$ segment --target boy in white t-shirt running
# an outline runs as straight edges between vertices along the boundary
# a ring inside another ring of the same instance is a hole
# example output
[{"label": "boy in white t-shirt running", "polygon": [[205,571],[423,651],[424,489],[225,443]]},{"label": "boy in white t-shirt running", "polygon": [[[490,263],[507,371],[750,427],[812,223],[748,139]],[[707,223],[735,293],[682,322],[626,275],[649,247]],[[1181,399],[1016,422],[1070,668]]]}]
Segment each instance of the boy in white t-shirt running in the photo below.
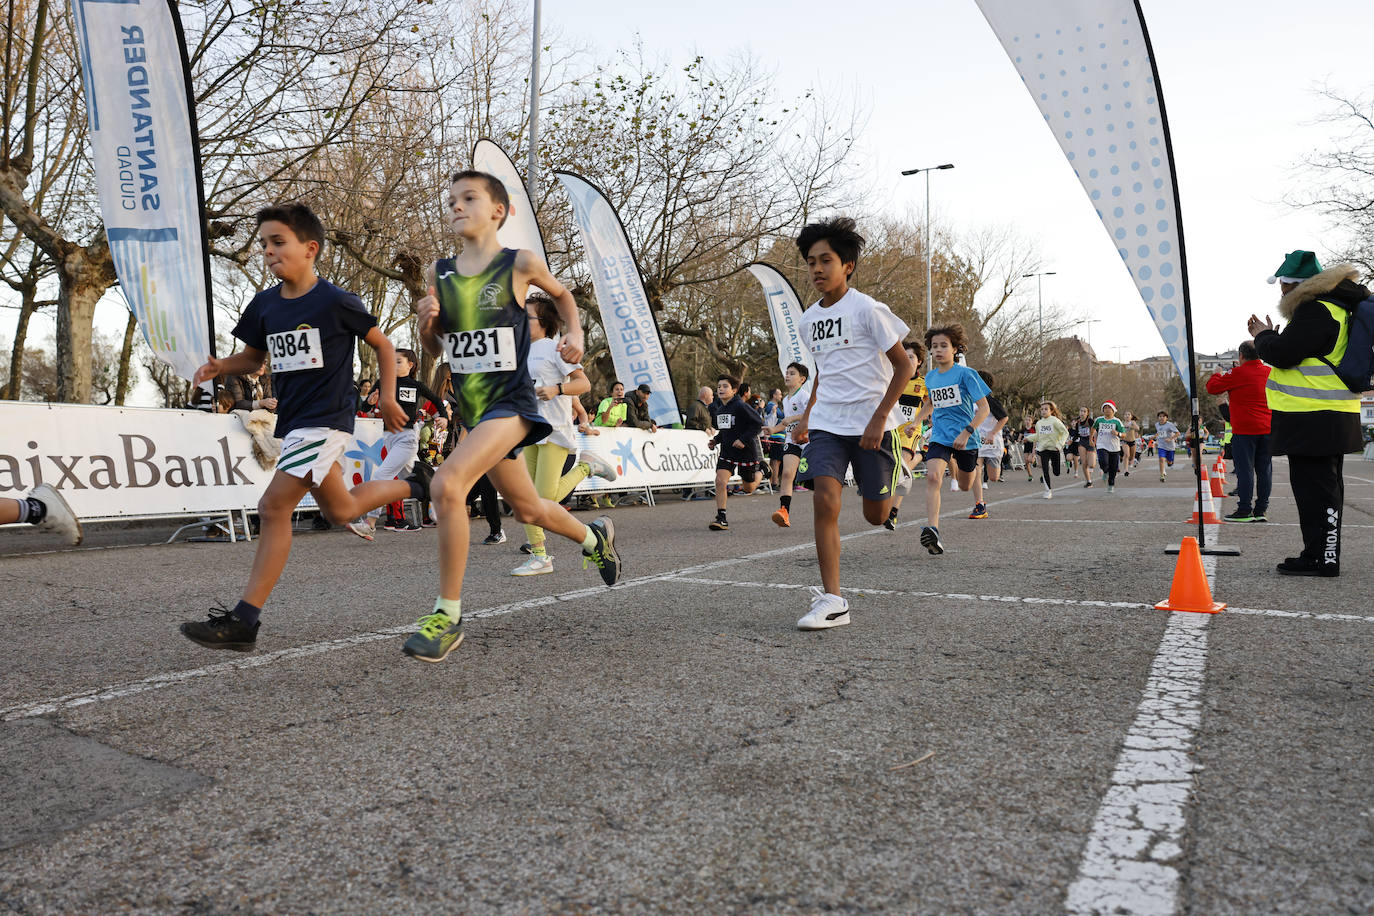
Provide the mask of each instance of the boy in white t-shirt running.
[{"label": "boy in white t-shirt running", "polygon": [[810,371],[807,366],[799,362],[792,362],[787,367],[785,376],[788,392],[783,399],[780,419],[775,425],[765,427],[763,431],[769,434],[786,433],[779,477],[780,507],[772,514],[772,521],[780,527],[790,527],[790,512],[794,483],[803,448],[794,441],[793,436],[797,422],[801,419],[810,401],[811,389],[809,382]]},{"label": "boy in white t-shirt running", "polygon": [[805,226],[796,241],[820,300],[803,313],[800,330],[815,358],[816,370],[809,402],[794,432],[794,440],[804,445],[797,476],[812,480],[814,529],[823,587],[812,587],[811,610],[796,623],[799,629],[816,630],[849,624],[848,602],[839,595],[840,536],[838,519],[845,473],[851,467],[863,502],[864,518],[875,527],[886,521],[898,485],[910,483],[900,462],[896,430],[903,420],[895,407],[914,369],[902,343],[909,329],[887,306],[848,286],[864,243],[852,219],[841,217]]}]

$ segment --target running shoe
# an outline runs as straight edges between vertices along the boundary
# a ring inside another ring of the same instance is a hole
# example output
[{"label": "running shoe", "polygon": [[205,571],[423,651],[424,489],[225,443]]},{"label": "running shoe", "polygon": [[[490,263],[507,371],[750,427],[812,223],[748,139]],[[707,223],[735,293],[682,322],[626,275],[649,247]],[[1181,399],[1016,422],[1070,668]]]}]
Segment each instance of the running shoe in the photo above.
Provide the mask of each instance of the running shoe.
[{"label": "running shoe", "polygon": [[29,497],[43,504],[45,508],[45,517],[38,527],[50,530],[60,535],[72,546],[77,546],[82,542],[84,535],[78,518],[60,493],[51,485],[44,483],[37,486],[29,493]]},{"label": "running shoe", "polygon": [[976,504],[968,517],[970,519],[984,519],[989,518],[986,504],[981,502]]},{"label": "running shoe", "polygon": [[1161,474],[1159,480],[1162,482],[1166,481],[1166,476],[1165,474]]},{"label": "running shoe", "polygon": [[366,521],[360,518],[349,522],[345,526],[347,530],[353,533],[357,536],[367,541],[374,541],[374,533]]},{"label": "running shoe", "polygon": [[941,555],[944,551],[937,528],[927,526],[922,528],[920,536],[920,544],[925,547],[931,555]]},{"label": "running shoe", "polygon": [[403,646],[403,653],[420,661],[435,663],[442,661],[462,643],[463,635],[461,615],[455,620],[445,612],[437,610],[431,614],[421,618],[417,623],[419,630],[408,638]]},{"label": "running shoe", "polygon": [[609,481],[617,480],[618,474],[617,469],[607,460],[594,452],[584,451],[579,455],[578,462],[587,464],[591,475]]},{"label": "running shoe", "polygon": [[1087,480],[1084,485],[1084,488],[1090,488],[1093,486],[1093,482],[1091,480]]},{"label": "running shoe", "polygon": [[553,558],[548,556],[532,555],[519,566],[512,571],[511,575],[520,577],[554,573]]},{"label": "running shoe", "polygon": [[797,621],[796,627],[801,630],[819,630],[850,624],[849,604],[844,598],[826,593],[822,587],[813,586],[808,589],[811,594],[811,604],[809,612]]},{"label": "running shoe", "polygon": [[1130,470],[1125,470],[1124,472],[1124,476],[1130,476]]},{"label": "running shoe", "polygon": [[1115,484],[1108,484],[1107,491],[1109,494],[1114,492],[1115,488]]},{"label": "running shoe", "polygon": [[895,531],[896,527],[896,520],[898,516],[898,511],[895,507],[890,510],[888,518],[883,523],[883,527],[890,531]]},{"label": "running shoe", "polygon": [[607,516],[602,515],[588,525],[596,536],[597,545],[589,552],[584,549],[583,569],[590,563],[597,566],[606,585],[612,586],[621,578],[622,564],[615,547],[615,532],[612,520]]},{"label": "running shoe", "polygon": [[790,527],[790,514],[788,509],[780,506],[772,515],[772,520],[777,526],[785,528]]},{"label": "running shoe", "polygon": [[715,531],[725,531],[729,530],[729,524],[724,514],[719,514],[708,526],[709,529]]},{"label": "running shoe", "polygon": [[226,649],[244,652],[253,650],[260,621],[247,625],[225,607],[210,608],[207,621],[184,622],[180,626],[180,632],[187,638],[205,647],[213,649]]},{"label": "running shoe", "polygon": [[503,543],[507,540],[504,531],[498,531],[488,535],[482,542],[485,545],[495,545]]},{"label": "running shoe", "polygon": [[531,555],[533,554],[533,544],[526,542],[520,546],[519,550],[522,554]]},{"label": "running shoe", "polygon": [[402,520],[394,530],[401,532],[416,532],[421,530],[421,526],[408,520]]},{"label": "running shoe", "polygon": [[1250,520],[1250,521],[1260,523],[1267,523],[1267,509],[1255,509]]},{"label": "running shoe", "polygon": [[389,516],[384,523],[383,526],[386,530],[393,531],[399,531],[403,530],[406,523],[405,521]]},{"label": "running shoe", "polygon": [[1224,521],[1231,522],[1243,522],[1247,523],[1255,520],[1253,513],[1251,511],[1238,509],[1222,517]]},{"label": "running shoe", "polygon": [[1052,499],[1053,491],[1048,489],[1044,491],[1043,496],[1044,499]]}]

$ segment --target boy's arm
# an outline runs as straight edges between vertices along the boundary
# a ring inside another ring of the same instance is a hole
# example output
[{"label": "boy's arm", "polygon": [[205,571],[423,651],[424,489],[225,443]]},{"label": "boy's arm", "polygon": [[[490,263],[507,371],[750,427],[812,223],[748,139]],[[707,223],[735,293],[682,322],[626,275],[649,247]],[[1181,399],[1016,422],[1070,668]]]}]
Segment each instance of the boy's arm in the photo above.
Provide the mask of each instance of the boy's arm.
[{"label": "boy's arm", "polygon": [[531,250],[521,249],[517,254],[514,265],[518,280],[523,279],[527,285],[534,285],[549,295],[553,300],[564,326],[563,337],[559,344],[559,354],[567,363],[580,363],[584,352],[584,337],[580,322],[580,316],[574,296],[551,272],[543,260]]},{"label": "boy's arm", "polygon": [[380,379],[377,386],[380,390],[379,407],[385,430],[394,432],[403,428],[407,418],[396,397],[395,350],[389,339],[378,327],[374,326],[368,332],[364,339],[377,353]]},{"label": "boy's arm", "polygon": [[425,276],[428,292],[415,306],[417,317],[418,333],[422,348],[433,357],[440,357],[443,353],[443,347],[438,337],[439,327],[438,318],[440,310],[437,294],[434,266],[432,263],[425,268]]},{"label": "boy's arm", "polygon": [[806,408],[803,412],[797,426],[793,432],[793,441],[798,444],[805,444],[809,442],[809,417],[812,409],[816,403],[820,377],[818,368],[817,369]]},{"label": "boy's arm", "polygon": [[192,386],[197,387],[205,381],[225,375],[245,375],[259,368],[267,357],[267,351],[245,345],[243,350],[223,358],[208,358],[206,363],[197,369],[192,378]]},{"label": "boy's arm", "polygon": [[986,395],[976,402],[976,408],[974,417],[955,440],[952,446],[957,450],[965,449],[972,434],[970,428],[974,430],[991,414]]},{"label": "boy's arm", "polygon": [[899,338],[884,354],[892,365],[893,375],[885,392],[866,428],[860,442],[860,448],[875,450],[881,447],[881,443],[890,414],[909,381],[914,367]]}]

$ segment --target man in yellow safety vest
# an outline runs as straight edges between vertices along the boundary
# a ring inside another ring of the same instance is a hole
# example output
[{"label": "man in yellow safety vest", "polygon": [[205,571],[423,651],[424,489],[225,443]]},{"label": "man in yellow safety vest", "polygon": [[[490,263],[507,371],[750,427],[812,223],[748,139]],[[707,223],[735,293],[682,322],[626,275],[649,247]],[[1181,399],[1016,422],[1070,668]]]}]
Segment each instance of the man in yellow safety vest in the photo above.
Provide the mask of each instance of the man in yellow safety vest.
[{"label": "man in yellow safety vest", "polygon": [[1360,395],[1349,391],[1333,369],[1345,354],[1351,309],[1371,293],[1356,281],[1360,270],[1349,263],[1323,270],[1312,251],[1290,252],[1269,282],[1280,284],[1279,316],[1288,323],[1280,332],[1269,318],[1249,317],[1248,328],[1260,358],[1273,367],[1266,385],[1267,404],[1272,411],[1271,440],[1273,455],[1288,455],[1290,478],[1304,544],[1301,554],[1277,564],[1278,572],[1286,575],[1339,576],[1341,520],[1343,509],[1343,454],[1361,450]]}]

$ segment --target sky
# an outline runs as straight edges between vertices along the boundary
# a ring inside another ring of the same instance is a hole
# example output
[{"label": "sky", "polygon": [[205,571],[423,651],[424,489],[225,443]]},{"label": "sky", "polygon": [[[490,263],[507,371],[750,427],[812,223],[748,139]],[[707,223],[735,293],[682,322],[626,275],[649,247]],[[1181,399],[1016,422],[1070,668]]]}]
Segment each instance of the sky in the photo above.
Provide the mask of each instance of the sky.
[{"label": "sky", "polygon": [[[867,113],[856,160],[864,187],[872,187],[880,212],[921,215],[925,206],[924,177],[900,178],[900,170],[952,162],[956,168],[932,174],[930,191],[935,222],[957,232],[1011,225],[1036,242],[1043,260],[1045,304],[1094,323],[1077,326],[1103,360],[1129,360],[1165,354],[1163,344],[1112,242],[1015,70],[973,0],[867,0],[846,4],[816,0],[695,0],[686,4],[638,4],[631,10],[620,0],[564,0],[543,4],[544,37],[587,44],[603,58],[640,40],[648,56],[682,67],[697,53],[714,59],[745,52],[774,74],[777,99],[794,100],[813,87],[858,103]],[[1331,146],[1334,128],[1314,121],[1328,106],[1315,92],[1324,85],[1351,95],[1374,91],[1374,74],[1358,39],[1374,25],[1374,7],[1365,0],[1333,0],[1310,10],[1267,0],[1141,0],[1155,54],[1172,134],[1190,276],[1197,350],[1206,354],[1229,350],[1245,338],[1245,318],[1274,308],[1277,288],[1264,283],[1288,251],[1303,247],[1323,255],[1340,240],[1323,216],[1282,202],[1312,182],[1299,166],[1304,155]],[[97,328],[121,336],[126,314],[117,296],[107,296],[97,311]],[[1020,307],[1035,308],[1034,280],[1027,280]],[[53,330],[46,315],[30,331],[35,341]],[[145,382],[133,400],[152,404],[152,388]]]},{"label": "sky", "polygon": [[[1017,73],[973,0],[867,0],[844,4],[811,0],[695,0],[687,4],[638,4],[631,16],[617,0],[565,0],[543,5],[544,29],[609,52],[641,40],[647,54],[681,65],[697,53],[714,58],[745,51],[774,73],[779,97],[792,99],[814,86],[857,101],[869,112],[860,145],[862,172],[886,206],[872,209],[899,214],[925,212],[925,177],[900,178],[901,170],[953,162],[929,180],[934,223],[959,231],[1010,224],[1038,243],[1045,269],[1057,274],[1042,279],[1046,307],[1056,303],[1069,317],[1098,320],[1079,329],[1103,360],[1132,360],[1166,352],[1114,245]],[[1265,283],[1288,251],[1301,248],[1323,253],[1340,242],[1323,217],[1282,203],[1311,180],[1298,166],[1304,156],[1331,143],[1332,127],[1312,122],[1327,105],[1314,91],[1324,85],[1352,94],[1374,90],[1374,74],[1356,42],[1341,42],[1341,36],[1367,33],[1374,24],[1374,4],[1340,0],[1305,9],[1266,0],[1140,0],[1155,53],[1174,146],[1198,352],[1231,350],[1244,338],[1246,317],[1273,309],[1278,289]],[[1034,280],[1027,281],[1023,308],[1035,308]]]}]

